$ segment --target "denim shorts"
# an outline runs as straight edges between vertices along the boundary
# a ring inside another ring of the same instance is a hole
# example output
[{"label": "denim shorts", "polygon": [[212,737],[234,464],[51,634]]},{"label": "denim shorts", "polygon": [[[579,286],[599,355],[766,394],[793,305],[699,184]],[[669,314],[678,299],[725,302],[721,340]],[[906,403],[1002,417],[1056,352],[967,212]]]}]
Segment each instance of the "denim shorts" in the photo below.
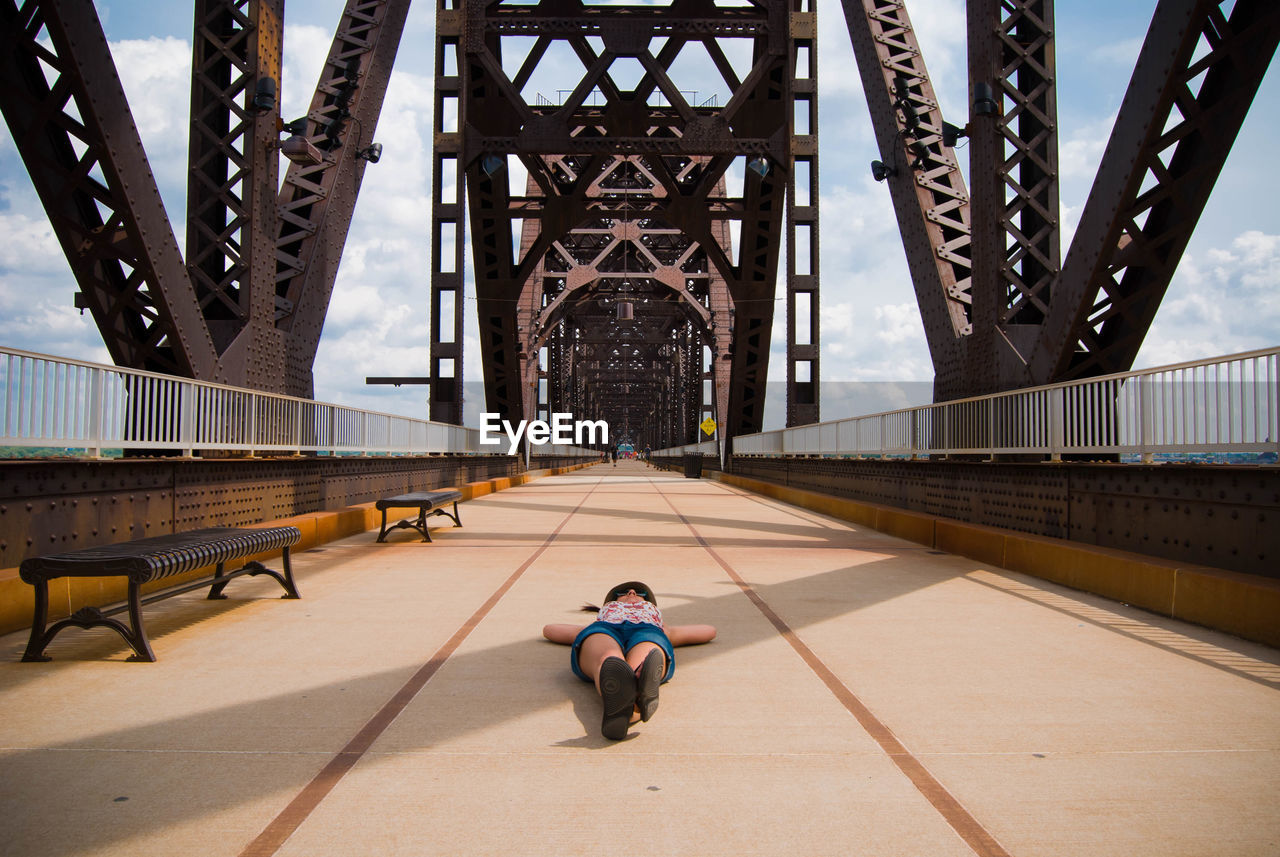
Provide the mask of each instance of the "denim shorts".
[{"label": "denim shorts", "polygon": [[625,653],[637,644],[643,642],[653,642],[661,647],[666,656],[667,670],[662,682],[669,681],[674,673],[675,660],[673,648],[667,636],[659,626],[649,623],[616,623],[597,621],[586,627],[576,636],[572,646],[570,660],[573,673],[583,680],[590,682],[590,678],[583,673],[578,664],[578,654],[583,641],[588,637],[595,634],[605,634],[613,638]]}]

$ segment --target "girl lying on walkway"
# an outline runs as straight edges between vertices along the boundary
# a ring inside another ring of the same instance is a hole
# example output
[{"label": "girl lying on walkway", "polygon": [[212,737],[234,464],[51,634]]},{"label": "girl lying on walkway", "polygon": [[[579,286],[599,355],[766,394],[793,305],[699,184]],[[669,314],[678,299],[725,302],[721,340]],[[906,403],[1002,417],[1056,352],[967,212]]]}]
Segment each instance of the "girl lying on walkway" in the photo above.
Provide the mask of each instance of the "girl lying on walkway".
[{"label": "girl lying on walkway", "polygon": [[603,702],[602,734],[610,740],[620,740],[626,736],[629,724],[637,720],[648,721],[657,709],[660,684],[670,679],[674,672],[674,646],[701,644],[714,640],[716,629],[710,625],[665,626],[651,589],[637,580],[614,586],[608,594],[603,607],[587,606],[583,610],[598,611],[598,620],[589,625],[549,624],[542,629],[544,637],[553,642],[572,646],[570,660],[571,669],[581,680],[594,682]]}]

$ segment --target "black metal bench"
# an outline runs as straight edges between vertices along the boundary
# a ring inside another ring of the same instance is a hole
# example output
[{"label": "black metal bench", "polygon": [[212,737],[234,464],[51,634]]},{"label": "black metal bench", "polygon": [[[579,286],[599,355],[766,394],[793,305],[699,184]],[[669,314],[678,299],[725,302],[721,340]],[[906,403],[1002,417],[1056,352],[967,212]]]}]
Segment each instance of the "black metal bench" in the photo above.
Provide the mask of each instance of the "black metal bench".
[{"label": "black metal bench", "polygon": [[[374,506],[382,512],[382,523],[377,542],[384,542],[388,531],[397,528],[413,528],[422,533],[426,542],[432,541],[426,521],[428,515],[443,515],[453,519],[456,526],[461,527],[456,503],[462,499],[462,493],[456,490],[442,490],[438,491],[415,492],[378,500]],[[416,519],[406,519],[389,526],[387,524],[387,512],[388,508],[417,508],[419,513]],[[449,512],[446,508],[451,502],[453,511]]]},{"label": "black metal bench", "polygon": [[[195,530],[94,547],[24,560],[20,566],[20,578],[35,588],[32,632],[22,661],[49,661],[43,650],[62,629],[74,625],[82,628],[109,627],[121,635],[135,652],[129,661],[156,661],[142,624],[141,605],[209,586],[209,600],[226,598],[222,593],[228,582],[238,576],[265,574],[275,578],[285,590],[284,598],[300,598],[291,571],[289,548],[302,537],[299,528],[286,526],[256,529],[221,527]],[[128,577],[128,600],[104,607],[85,607],[46,628],[48,616],[48,581],[62,577],[97,577],[120,576]],[[142,584],[208,566],[216,566],[213,575],[141,596]],[[283,575],[251,560],[238,570],[225,572],[226,561],[282,549]],[[128,610],[129,626],[109,616]]]}]

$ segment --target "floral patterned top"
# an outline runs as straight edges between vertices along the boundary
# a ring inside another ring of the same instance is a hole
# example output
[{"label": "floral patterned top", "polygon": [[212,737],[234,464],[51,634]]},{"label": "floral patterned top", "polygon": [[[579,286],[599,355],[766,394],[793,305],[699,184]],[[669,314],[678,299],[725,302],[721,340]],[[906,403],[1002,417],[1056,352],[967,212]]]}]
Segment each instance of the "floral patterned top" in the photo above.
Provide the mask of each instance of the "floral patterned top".
[{"label": "floral patterned top", "polygon": [[612,601],[605,604],[600,610],[598,616],[598,621],[617,623],[649,623],[663,628],[663,620],[659,608],[653,603],[646,601],[639,603]]}]

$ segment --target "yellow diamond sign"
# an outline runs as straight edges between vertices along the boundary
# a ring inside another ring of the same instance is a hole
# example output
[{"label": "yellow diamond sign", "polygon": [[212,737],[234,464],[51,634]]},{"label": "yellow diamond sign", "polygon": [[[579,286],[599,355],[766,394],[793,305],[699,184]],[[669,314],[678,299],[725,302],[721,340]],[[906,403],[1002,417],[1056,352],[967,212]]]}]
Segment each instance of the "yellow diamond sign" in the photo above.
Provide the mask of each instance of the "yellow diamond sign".
[{"label": "yellow diamond sign", "polygon": [[717,426],[713,418],[707,417],[700,425],[702,432],[709,436],[713,435]]}]

